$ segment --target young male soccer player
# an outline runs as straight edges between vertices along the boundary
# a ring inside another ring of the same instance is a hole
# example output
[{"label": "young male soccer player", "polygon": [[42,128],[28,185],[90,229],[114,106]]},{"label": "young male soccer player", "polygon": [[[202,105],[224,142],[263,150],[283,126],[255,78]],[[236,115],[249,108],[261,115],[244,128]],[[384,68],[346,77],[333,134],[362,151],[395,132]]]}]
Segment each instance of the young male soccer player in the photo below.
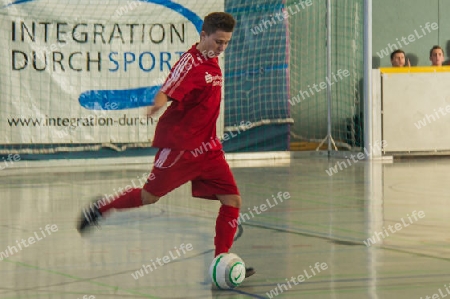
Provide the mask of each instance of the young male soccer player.
[{"label": "young male soccer player", "polygon": [[[235,24],[235,20],[230,14],[222,12],[214,12],[205,17],[199,41],[183,54],[174,66],[162,87],[155,97],[154,105],[148,108],[148,117],[153,116],[169,101],[173,102],[159,119],[152,145],[160,149],[155,156],[154,166],[148,180],[142,188],[137,188],[117,197],[110,203],[95,202],[83,210],[78,226],[79,233],[83,232],[111,209],[127,209],[155,203],[163,196],[188,181],[192,181],[192,196],[220,201],[221,205],[216,221],[214,242],[215,246],[215,256],[228,252],[232,245],[237,227],[229,224],[238,220],[241,203],[241,198],[233,176],[225,159],[221,144],[216,134],[216,121],[219,115],[223,77],[217,58],[227,47],[231,39]],[[209,148],[205,153],[199,155],[195,150],[200,147]],[[254,268],[246,268],[246,277],[255,274]]]}]

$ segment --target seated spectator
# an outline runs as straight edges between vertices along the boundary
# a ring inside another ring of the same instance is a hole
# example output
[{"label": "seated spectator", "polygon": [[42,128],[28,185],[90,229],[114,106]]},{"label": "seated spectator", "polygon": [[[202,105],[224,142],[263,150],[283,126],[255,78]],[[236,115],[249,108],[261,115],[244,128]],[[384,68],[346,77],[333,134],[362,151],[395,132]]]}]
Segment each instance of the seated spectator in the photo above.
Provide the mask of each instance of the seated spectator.
[{"label": "seated spectator", "polygon": [[[404,51],[400,49],[398,49],[391,53],[391,61],[392,67],[404,67],[405,65],[406,56]],[[408,67],[409,65],[409,60],[408,62]]]},{"label": "seated spectator", "polygon": [[442,66],[444,61],[444,51],[440,46],[436,45],[435,46],[434,45],[430,51],[430,55],[429,58],[432,63],[432,66]]}]

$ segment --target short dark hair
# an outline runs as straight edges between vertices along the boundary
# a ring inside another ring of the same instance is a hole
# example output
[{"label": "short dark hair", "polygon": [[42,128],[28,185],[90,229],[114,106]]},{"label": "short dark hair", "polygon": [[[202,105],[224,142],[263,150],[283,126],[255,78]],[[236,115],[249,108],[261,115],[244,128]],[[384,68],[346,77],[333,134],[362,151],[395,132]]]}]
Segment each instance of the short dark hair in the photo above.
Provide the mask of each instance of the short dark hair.
[{"label": "short dark hair", "polygon": [[215,33],[217,30],[221,30],[225,32],[233,32],[236,22],[236,21],[231,14],[223,12],[215,12],[208,14],[205,18],[202,27],[202,31],[203,31],[208,35]]},{"label": "short dark hair", "polygon": [[445,55],[444,50],[439,45],[435,45],[435,47],[434,45],[430,51],[430,58],[434,50],[439,49],[442,51],[443,55]]},{"label": "short dark hair", "polygon": [[395,54],[399,53],[403,53],[405,56],[406,58],[406,55],[404,51],[400,49],[398,49],[391,53],[391,57],[390,55],[391,60],[394,58]]}]

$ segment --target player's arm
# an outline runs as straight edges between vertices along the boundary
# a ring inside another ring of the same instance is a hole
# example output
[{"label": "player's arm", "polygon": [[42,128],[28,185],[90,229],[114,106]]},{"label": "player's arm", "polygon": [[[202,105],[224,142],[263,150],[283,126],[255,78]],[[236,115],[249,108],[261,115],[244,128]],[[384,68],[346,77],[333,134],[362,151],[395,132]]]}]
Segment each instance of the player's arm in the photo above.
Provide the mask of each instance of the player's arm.
[{"label": "player's arm", "polygon": [[155,96],[154,105],[147,108],[147,117],[151,117],[158,112],[161,108],[165,106],[169,99],[167,95],[165,94],[160,90]]}]

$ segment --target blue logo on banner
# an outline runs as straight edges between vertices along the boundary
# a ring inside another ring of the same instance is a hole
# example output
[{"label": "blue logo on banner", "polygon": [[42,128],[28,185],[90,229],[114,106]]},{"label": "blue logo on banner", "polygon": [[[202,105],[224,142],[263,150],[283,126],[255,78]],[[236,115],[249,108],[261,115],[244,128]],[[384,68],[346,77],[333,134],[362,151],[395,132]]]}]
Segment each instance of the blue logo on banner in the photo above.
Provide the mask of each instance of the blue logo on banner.
[{"label": "blue logo on banner", "polygon": [[[92,90],[84,92],[79,96],[79,102],[82,107],[91,110],[111,110],[110,104],[114,102],[116,106],[114,110],[120,110],[153,105],[154,101],[154,97],[162,85],[153,86],[119,90]],[[183,6],[170,0],[140,0],[138,1],[160,5],[177,12],[191,22],[195,27],[199,34],[201,31],[203,21],[196,13]],[[2,7],[5,8],[14,5],[32,2],[36,2],[39,0],[16,0],[9,4]]]}]

